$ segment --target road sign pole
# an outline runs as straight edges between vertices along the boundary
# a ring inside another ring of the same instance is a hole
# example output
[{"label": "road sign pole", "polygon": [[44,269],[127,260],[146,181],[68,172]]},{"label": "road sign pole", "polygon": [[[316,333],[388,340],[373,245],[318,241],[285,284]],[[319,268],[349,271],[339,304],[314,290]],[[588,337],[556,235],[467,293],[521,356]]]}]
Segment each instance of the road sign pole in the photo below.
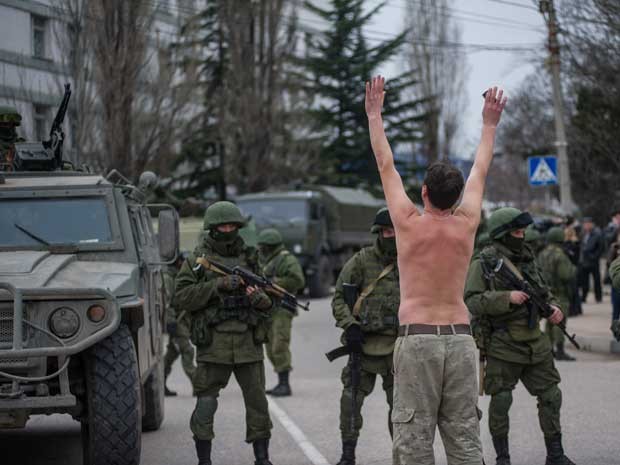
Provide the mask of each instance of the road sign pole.
[{"label": "road sign pole", "polygon": [[564,124],[564,117],[563,100],[560,73],[560,48],[558,38],[558,24],[553,0],[542,0],[539,2],[540,10],[544,17],[548,27],[549,35],[549,41],[548,46],[550,54],[550,63],[553,93],[555,120],[556,142],[558,157],[558,167],[560,198],[561,207],[564,213],[573,213],[575,209],[575,205],[572,198],[570,174],[568,162],[566,135]]}]

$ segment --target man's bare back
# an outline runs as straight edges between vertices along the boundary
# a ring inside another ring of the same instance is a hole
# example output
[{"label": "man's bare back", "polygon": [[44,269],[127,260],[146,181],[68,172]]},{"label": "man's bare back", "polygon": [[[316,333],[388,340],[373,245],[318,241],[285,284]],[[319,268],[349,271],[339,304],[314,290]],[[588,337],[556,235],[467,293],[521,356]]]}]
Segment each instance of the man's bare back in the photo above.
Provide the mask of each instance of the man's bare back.
[{"label": "man's bare back", "polygon": [[405,192],[401,179],[394,165],[392,152],[384,132],[381,115],[384,93],[384,79],[379,76],[366,86],[366,108],[368,116],[371,140],[389,209],[396,230],[401,296],[399,319],[401,325],[416,323],[434,325],[469,324],[469,315],[463,299],[466,275],[473,250],[475,232],[479,224],[485,180],[493,154],[495,130],[506,102],[496,87],[486,93],[483,111],[483,127],[481,140],[472,170],[465,186],[461,203],[453,212],[452,206],[441,209],[432,204],[427,186],[423,186],[422,195],[425,207],[424,212],[420,214]]},{"label": "man's bare back", "polygon": [[475,229],[463,216],[451,215],[443,216],[430,212],[425,212],[410,218],[396,230],[399,255],[398,265],[402,282],[399,315],[400,324],[410,324],[414,323],[438,325],[469,323],[469,314],[463,300],[463,296],[466,274],[473,249]]}]

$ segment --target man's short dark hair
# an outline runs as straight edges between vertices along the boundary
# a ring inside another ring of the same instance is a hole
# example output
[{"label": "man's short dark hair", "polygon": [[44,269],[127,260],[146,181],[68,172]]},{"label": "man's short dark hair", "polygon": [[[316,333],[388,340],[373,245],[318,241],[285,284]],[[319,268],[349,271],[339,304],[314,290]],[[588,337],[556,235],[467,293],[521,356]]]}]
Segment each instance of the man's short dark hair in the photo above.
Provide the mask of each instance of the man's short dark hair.
[{"label": "man's short dark hair", "polygon": [[435,162],[428,168],[424,179],[424,183],[427,187],[428,197],[433,206],[442,210],[450,209],[455,205],[460,196],[464,186],[464,179],[460,170],[453,165],[443,162]]}]

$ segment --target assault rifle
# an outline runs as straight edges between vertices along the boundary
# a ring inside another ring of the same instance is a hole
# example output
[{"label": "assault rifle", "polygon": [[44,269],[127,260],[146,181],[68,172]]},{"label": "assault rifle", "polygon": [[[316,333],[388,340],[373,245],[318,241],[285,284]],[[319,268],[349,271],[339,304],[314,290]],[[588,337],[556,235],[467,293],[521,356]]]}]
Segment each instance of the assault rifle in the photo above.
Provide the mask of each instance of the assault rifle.
[{"label": "assault rifle", "polygon": [[43,142],[44,147],[51,150],[53,152],[57,167],[58,166],[62,166],[62,148],[64,140],[64,133],[62,127],[71,94],[71,89],[70,84],[66,83],[65,86],[65,90],[63,98],[53,122],[50,131],[50,136],[49,140]]},{"label": "assault rifle", "polygon": [[[554,310],[548,302],[548,295],[547,291],[536,284],[520,278],[505,264],[503,259],[497,259],[491,271],[492,276],[500,281],[507,287],[524,292],[530,297],[526,304],[528,308],[528,326],[533,329],[537,323],[538,315],[547,318],[552,314]],[[557,325],[577,350],[581,349],[579,344],[576,340],[576,334],[570,335],[567,330],[565,318]]]},{"label": "assault rifle", "polygon": [[[355,426],[357,403],[357,397],[361,382],[361,353],[353,351],[349,347],[345,345],[332,350],[325,355],[330,362],[345,355],[349,355],[349,363],[351,388],[352,394],[351,404],[350,430],[355,431]],[[343,283],[343,294],[345,302],[352,312],[360,292],[356,284]]]},{"label": "assault rifle", "polygon": [[260,288],[267,294],[276,298],[280,306],[292,313],[296,313],[297,307],[305,311],[309,311],[309,303],[303,304],[299,302],[294,294],[290,293],[283,288],[264,277],[256,274],[239,266],[235,266],[231,268],[219,263],[205,257],[198,257],[196,260],[197,265],[193,268],[195,272],[202,267],[206,269],[222,275],[238,275],[246,286],[255,286]]}]

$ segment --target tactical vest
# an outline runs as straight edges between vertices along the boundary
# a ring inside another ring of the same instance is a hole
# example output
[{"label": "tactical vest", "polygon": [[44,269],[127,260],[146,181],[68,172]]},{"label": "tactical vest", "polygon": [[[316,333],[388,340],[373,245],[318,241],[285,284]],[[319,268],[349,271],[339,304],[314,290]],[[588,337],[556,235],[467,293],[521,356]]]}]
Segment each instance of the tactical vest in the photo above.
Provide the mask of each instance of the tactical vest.
[{"label": "tactical vest", "polygon": [[[359,313],[359,320],[363,331],[370,333],[379,333],[387,335],[397,335],[398,325],[398,313],[400,302],[398,267],[395,262],[392,271],[381,279],[377,281],[371,293],[362,300]],[[362,282],[359,288],[361,292],[378,277],[388,264],[384,261],[376,247],[364,247],[358,254],[358,262],[361,266]]]},{"label": "tactical vest", "polygon": [[266,263],[262,270],[263,274],[267,279],[272,280],[276,277],[276,272],[282,263],[290,253],[287,249],[283,249],[280,251]]},{"label": "tactical vest", "polygon": [[[508,331],[513,340],[520,342],[526,342],[535,340],[542,336],[539,325],[540,319],[540,314],[537,318],[533,328],[529,328],[529,313],[526,304],[517,306],[510,304],[513,311],[497,316],[488,316],[492,331],[503,330]],[[488,290],[495,291],[509,291],[516,290],[505,286],[503,282],[498,281],[490,270],[492,267],[484,263],[484,256],[495,256],[504,260],[504,266],[508,266],[516,268],[519,274],[528,281],[534,281],[539,284],[544,282],[536,266],[535,259],[514,263],[496,247],[492,246],[487,246],[481,254],[480,259],[485,275]]]},{"label": "tactical vest", "polygon": [[[192,342],[197,345],[209,345],[211,329],[221,333],[243,333],[251,329],[255,332],[255,339],[263,341],[266,336],[266,330],[269,317],[267,313],[258,311],[252,307],[244,288],[228,292],[218,290],[216,297],[207,302],[206,311],[195,312],[192,319]],[[211,259],[228,267],[240,266],[253,272],[257,272],[257,266],[252,249],[245,248],[239,256],[224,256],[219,254],[207,245],[198,248],[190,258],[190,262],[195,266],[198,256],[204,256],[207,260]],[[214,280],[222,276],[216,272],[199,267],[195,272],[201,281],[209,281]]]}]

